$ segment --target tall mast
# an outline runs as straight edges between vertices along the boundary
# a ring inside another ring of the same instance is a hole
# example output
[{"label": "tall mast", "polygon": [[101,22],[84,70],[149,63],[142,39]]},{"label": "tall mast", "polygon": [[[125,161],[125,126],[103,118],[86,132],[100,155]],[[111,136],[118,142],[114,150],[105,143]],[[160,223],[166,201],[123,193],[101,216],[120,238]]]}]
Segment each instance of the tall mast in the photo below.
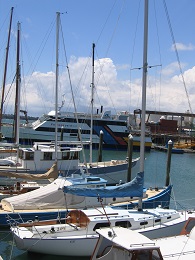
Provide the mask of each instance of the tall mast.
[{"label": "tall mast", "polygon": [[10,19],[8,35],[7,45],[6,50],[6,54],[4,68],[4,72],[2,88],[1,107],[0,105],[0,133],[1,131],[2,118],[3,112],[4,101],[5,91],[6,78],[7,72],[8,57],[9,51],[10,40],[11,28],[12,23],[13,9],[14,9],[12,6],[11,10]]},{"label": "tall mast", "polygon": [[55,160],[57,163],[57,149],[58,127],[58,83],[59,65],[59,30],[60,14],[58,11],[56,14],[56,76],[55,93]]},{"label": "tall mast", "polygon": [[91,121],[90,136],[90,158],[89,162],[92,163],[92,148],[93,142],[92,138],[93,134],[93,113],[94,97],[94,53],[95,45],[93,42],[92,47],[92,76],[91,91]]},{"label": "tall mast", "polygon": [[21,81],[20,68],[20,24],[18,21],[17,26],[17,46],[16,63],[16,88],[15,105],[15,116],[14,133],[14,141],[16,144],[17,146],[19,143],[19,133],[20,115],[20,85]]},{"label": "tall mast", "polygon": [[[140,154],[140,172],[144,172],[145,151],[145,125],[146,105],[146,93],[147,73],[147,69],[148,65],[147,61],[148,41],[148,0],[145,0],[144,15],[144,36],[143,55],[143,64],[142,83],[142,108],[141,127],[141,135]],[[139,202],[138,209],[141,210],[142,208],[142,200],[140,197]]]}]

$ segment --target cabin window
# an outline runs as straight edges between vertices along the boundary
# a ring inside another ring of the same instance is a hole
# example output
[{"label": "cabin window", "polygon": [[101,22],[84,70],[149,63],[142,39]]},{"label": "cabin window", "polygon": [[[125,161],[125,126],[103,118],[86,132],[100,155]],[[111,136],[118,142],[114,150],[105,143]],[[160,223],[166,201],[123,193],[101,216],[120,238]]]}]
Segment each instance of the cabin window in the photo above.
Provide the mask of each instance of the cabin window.
[{"label": "cabin window", "polygon": [[24,159],[24,152],[21,150],[19,150],[19,157],[20,159]]},{"label": "cabin window", "polygon": [[140,224],[141,226],[146,225],[149,223],[146,221],[142,221],[144,222],[140,222]]},{"label": "cabin window", "polygon": [[73,159],[78,159],[78,152],[74,152]]},{"label": "cabin window", "polygon": [[29,160],[34,160],[34,153],[32,152],[27,152],[26,154],[26,158],[24,159]]},{"label": "cabin window", "polygon": [[71,133],[70,132],[70,136],[73,137],[77,137],[77,134]]},{"label": "cabin window", "polygon": [[70,157],[70,152],[62,152],[62,160],[68,160]]},{"label": "cabin window", "polygon": [[52,153],[50,152],[44,152],[43,160],[52,160]]},{"label": "cabin window", "polygon": [[149,260],[153,259],[158,260],[163,260],[161,253],[160,254],[159,250],[153,250],[148,249],[146,250],[142,249],[140,250],[133,250],[132,255],[132,259],[140,259]]},{"label": "cabin window", "polygon": [[95,231],[97,229],[104,227],[108,227],[111,225],[107,222],[103,222],[105,223],[98,223],[94,226],[93,231]]},{"label": "cabin window", "polygon": [[75,152],[71,154],[71,159],[73,160],[78,159],[78,152]]},{"label": "cabin window", "polygon": [[128,228],[132,226],[130,222],[128,221],[117,221],[115,224],[115,226],[120,226],[121,227]]}]

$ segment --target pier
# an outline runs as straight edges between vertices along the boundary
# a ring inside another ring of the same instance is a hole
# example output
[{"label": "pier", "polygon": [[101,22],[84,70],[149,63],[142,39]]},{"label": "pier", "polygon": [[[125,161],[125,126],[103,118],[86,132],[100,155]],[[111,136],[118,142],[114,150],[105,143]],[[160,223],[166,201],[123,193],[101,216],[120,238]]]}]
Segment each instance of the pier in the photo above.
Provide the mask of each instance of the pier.
[{"label": "pier", "polygon": [[[158,111],[146,110],[146,114],[147,116],[146,121],[146,125],[150,130],[151,137],[153,144],[154,144],[158,145],[160,150],[161,148],[167,144],[169,140],[172,140],[174,144],[174,148],[180,149],[184,149],[188,150],[195,149],[195,128],[193,131],[193,126],[192,119],[195,118],[195,114],[186,112],[186,113],[171,112],[163,111]],[[150,121],[150,116],[152,115],[157,115],[164,116],[158,120],[160,121],[154,122],[155,121]],[[141,117],[141,109],[137,109],[133,111],[136,118],[136,115],[140,115],[140,119]],[[189,120],[184,120],[187,118]]]}]

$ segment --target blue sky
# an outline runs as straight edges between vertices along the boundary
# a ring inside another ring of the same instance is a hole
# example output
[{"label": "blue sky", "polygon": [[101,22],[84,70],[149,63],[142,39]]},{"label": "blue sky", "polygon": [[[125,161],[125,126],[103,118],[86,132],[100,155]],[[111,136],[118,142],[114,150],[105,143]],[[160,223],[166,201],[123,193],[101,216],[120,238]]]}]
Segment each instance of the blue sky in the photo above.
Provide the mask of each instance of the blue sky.
[{"label": "blue sky", "polygon": [[[131,112],[135,109],[141,107],[141,80],[142,72],[133,68],[142,67],[143,39],[143,0],[101,0],[97,1],[89,0],[72,0],[67,1],[57,0],[53,1],[43,0],[38,1],[26,0],[0,0],[0,59],[1,67],[0,72],[3,78],[3,70],[8,26],[11,7],[14,7],[9,62],[9,70],[7,78],[7,90],[12,81],[15,67],[15,37],[18,20],[21,24],[21,35],[22,55],[21,60],[23,71],[22,92],[21,103],[22,109],[27,109],[29,114],[38,116],[53,109],[54,103],[55,63],[55,20],[57,11],[61,12],[61,21],[66,52],[78,111],[88,111],[90,104],[91,62],[91,46],[94,41],[96,45],[95,54],[95,82],[96,88],[95,105],[98,109],[102,104],[105,109],[110,109],[114,112],[122,110],[127,110]],[[193,106],[195,99],[194,87],[195,83],[194,59],[195,55],[195,37],[193,32],[195,21],[195,0],[165,0],[149,0],[149,25],[148,64],[155,67],[148,71],[147,109],[183,112],[191,108],[193,113]],[[65,97],[65,109],[71,109],[71,93],[67,75],[64,55],[60,54],[60,71],[59,104],[62,100],[62,96]],[[166,4],[179,57],[180,63],[186,84],[189,101],[186,96],[186,91],[181,80],[177,57],[172,48],[173,42],[164,7],[164,1]],[[14,106],[6,105],[5,112],[10,113]],[[9,99],[13,103],[13,92]]]}]

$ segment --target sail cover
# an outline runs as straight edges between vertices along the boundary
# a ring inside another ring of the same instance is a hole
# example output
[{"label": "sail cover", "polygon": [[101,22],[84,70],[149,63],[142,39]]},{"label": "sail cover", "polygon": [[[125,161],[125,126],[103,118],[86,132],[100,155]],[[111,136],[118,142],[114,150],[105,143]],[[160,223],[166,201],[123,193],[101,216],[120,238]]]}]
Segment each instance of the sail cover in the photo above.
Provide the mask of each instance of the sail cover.
[{"label": "sail cover", "polygon": [[137,175],[132,181],[121,185],[115,186],[110,186],[99,188],[84,188],[72,186],[64,186],[64,192],[79,196],[92,197],[108,198],[119,197],[143,197],[143,190],[144,176],[143,172],[141,172],[137,174]]},{"label": "sail cover", "polygon": [[[71,198],[75,196],[70,195],[66,198],[63,189],[64,185],[72,185],[72,182],[69,181],[64,178],[59,176],[55,181],[47,185],[35,190],[22,194],[2,199],[1,201],[2,209],[6,211],[23,210],[34,210],[53,209],[57,209],[64,208],[67,202],[68,205],[73,203],[74,198]],[[83,201],[84,199],[85,198],[81,197],[77,199],[76,203]]]},{"label": "sail cover", "polygon": [[3,176],[11,178],[16,177],[14,178],[19,178],[31,180],[49,179],[56,179],[58,176],[57,163],[54,163],[52,166],[46,173],[42,174],[35,174],[27,173],[11,172],[0,172],[0,176]]}]

